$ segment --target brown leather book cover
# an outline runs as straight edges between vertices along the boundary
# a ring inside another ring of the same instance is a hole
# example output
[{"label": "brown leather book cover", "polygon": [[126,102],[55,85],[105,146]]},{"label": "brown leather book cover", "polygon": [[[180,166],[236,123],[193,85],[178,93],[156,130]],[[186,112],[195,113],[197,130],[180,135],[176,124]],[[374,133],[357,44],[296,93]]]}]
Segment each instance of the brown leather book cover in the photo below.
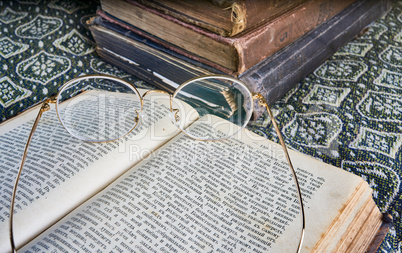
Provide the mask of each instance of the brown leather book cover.
[{"label": "brown leather book cover", "polygon": [[[176,47],[189,52],[223,67],[222,69],[227,69],[236,74],[241,74],[253,66],[302,36],[322,23],[335,15],[356,0],[343,0],[339,1],[331,0],[309,0],[276,18],[271,21],[248,32],[239,34],[233,37],[224,37],[206,30],[198,26],[192,25],[152,8],[143,5],[133,0],[127,0],[124,5],[124,9],[117,10],[115,1],[102,0],[102,7],[105,11],[139,29],[145,31],[144,36],[161,43],[169,44],[171,48]],[[131,6],[132,10],[128,10]]]},{"label": "brown leather book cover", "polygon": [[184,22],[198,26],[207,30],[225,37],[230,37],[249,30],[270,21],[307,0],[241,0],[225,1],[203,0],[194,0],[190,1],[180,0],[135,0],[145,6],[156,9],[163,13],[174,17]]},{"label": "brown leather book cover", "polygon": [[334,16],[356,0],[309,0],[290,11],[282,15],[262,26],[247,33],[242,36],[236,37],[232,44],[236,49],[238,53],[238,67],[237,72],[242,73],[271,55],[288,45],[327,20]]}]

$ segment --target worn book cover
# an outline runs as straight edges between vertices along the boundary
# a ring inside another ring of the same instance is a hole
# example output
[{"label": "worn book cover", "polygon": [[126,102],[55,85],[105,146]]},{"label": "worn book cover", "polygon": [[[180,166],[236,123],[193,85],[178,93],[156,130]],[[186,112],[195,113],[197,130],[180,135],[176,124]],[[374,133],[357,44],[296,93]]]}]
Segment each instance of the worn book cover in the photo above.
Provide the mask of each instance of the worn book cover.
[{"label": "worn book cover", "polygon": [[272,20],[289,10],[306,1],[307,0],[280,0],[276,1],[256,0],[217,1],[201,0],[186,1],[182,0],[153,0],[149,1],[139,0],[133,0],[151,8],[156,9],[160,12],[176,18],[184,22],[198,26],[212,32],[227,37],[231,37],[243,33]]},{"label": "worn book cover", "polygon": [[216,64],[236,74],[241,74],[263,60],[318,26],[338,13],[356,0],[331,1],[325,0],[309,0],[273,19],[247,32],[229,38],[221,36],[191,24],[186,23],[180,20],[134,1],[116,0],[111,1],[103,0],[101,2],[103,11],[133,26],[131,30],[168,47],[176,47],[196,55],[207,60]]},{"label": "worn book cover", "polygon": [[[295,42],[289,45],[242,74],[238,77],[247,84],[252,91],[261,93],[266,99],[271,104],[278,100],[304,77],[319,66],[342,46],[355,37],[372,22],[380,17],[390,9],[389,1],[359,0],[331,19],[305,35]],[[225,73],[218,69],[210,67],[191,55],[185,54],[179,51],[174,51],[164,46],[134,32],[119,23],[113,23],[98,16],[89,26],[97,43],[97,50],[100,56],[107,61],[137,76],[150,83],[167,90],[173,91],[177,85],[197,76],[216,73],[220,74]]]}]

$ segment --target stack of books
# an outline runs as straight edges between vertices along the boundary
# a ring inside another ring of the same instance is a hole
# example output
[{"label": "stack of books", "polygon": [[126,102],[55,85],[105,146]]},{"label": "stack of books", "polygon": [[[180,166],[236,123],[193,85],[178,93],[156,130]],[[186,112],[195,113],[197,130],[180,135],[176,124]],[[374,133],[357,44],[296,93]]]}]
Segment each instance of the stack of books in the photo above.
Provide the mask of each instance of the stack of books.
[{"label": "stack of books", "polygon": [[365,0],[343,0],[339,1],[325,0],[269,1],[257,0],[230,1],[202,0],[189,1],[177,0],[101,0],[101,8],[96,18],[90,19],[90,29],[97,44],[97,52],[105,60],[157,87],[169,91],[175,90],[178,85],[196,76],[215,74],[224,74],[234,76],[245,82],[253,92],[259,92],[271,104],[280,98],[303,78],[319,66],[342,46],[357,35],[373,21],[382,16],[391,7],[387,1]]}]

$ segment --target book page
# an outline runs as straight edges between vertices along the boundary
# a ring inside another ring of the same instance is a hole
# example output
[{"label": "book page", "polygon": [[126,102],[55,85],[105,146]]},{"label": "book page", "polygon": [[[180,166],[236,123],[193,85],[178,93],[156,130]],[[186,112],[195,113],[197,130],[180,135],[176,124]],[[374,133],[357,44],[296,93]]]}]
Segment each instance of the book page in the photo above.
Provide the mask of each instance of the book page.
[{"label": "book page", "polygon": [[[170,112],[169,96],[153,93],[145,99],[142,121],[133,132],[119,140],[105,143],[92,143],[79,140],[69,134],[63,127],[58,119],[54,108],[44,113],[40,121],[30,146],[26,163],[19,184],[15,207],[16,213],[14,221],[16,245],[21,245],[31,239],[83,202],[103,188],[157,148],[181,131],[171,123],[169,112]],[[8,223],[11,193],[15,178],[22,156],[24,147],[34,120],[39,110],[38,107],[1,125],[0,132],[0,252],[10,251]]]},{"label": "book page", "polygon": [[[223,141],[203,142],[194,140],[183,134],[179,135],[129,171],[107,188],[77,209],[22,249],[29,252],[58,250],[63,251],[96,252],[251,252],[292,252],[296,250],[299,239],[301,222],[295,187],[282,150],[280,146],[245,130],[237,136]],[[306,237],[303,249],[309,252],[318,240],[320,235],[325,232],[363,180],[356,176],[296,152],[289,152],[298,173],[303,195],[307,221]],[[193,131],[208,131],[208,126],[199,123],[191,125]]]}]

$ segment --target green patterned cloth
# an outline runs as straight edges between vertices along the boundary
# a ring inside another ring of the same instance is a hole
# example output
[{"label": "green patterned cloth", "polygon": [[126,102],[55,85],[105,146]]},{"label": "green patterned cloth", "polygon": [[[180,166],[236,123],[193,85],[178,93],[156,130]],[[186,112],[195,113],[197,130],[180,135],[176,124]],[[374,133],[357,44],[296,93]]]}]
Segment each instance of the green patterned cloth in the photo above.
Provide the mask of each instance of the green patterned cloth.
[{"label": "green patterned cloth", "polygon": [[[402,238],[402,201],[400,185],[400,177],[402,171],[402,2],[393,2],[393,8],[388,15],[374,23],[365,34],[349,43],[301,82],[280,101],[272,106],[288,146],[363,177],[374,190],[374,198],[381,211],[391,214],[394,219],[394,223],[380,249],[386,252],[399,252]],[[57,93],[57,89],[66,81],[79,75],[97,73],[110,74],[124,78],[139,87],[151,87],[140,80],[102,61],[94,52],[94,44],[85,23],[95,12],[99,2],[59,0],[54,1],[38,0],[22,0],[20,1],[0,1],[0,122],[5,120]],[[277,141],[275,132],[265,115],[248,128],[270,139]]]},{"label": "green patterned cloth", "polygon": [[23,1],[0,1],[0,121],[3,121],[40,102],[49,96],[56,94],[58,87],[66,81],[74,77],[85,74],[104,73],[125,78],[139,86],[143,85],[141,81],[100,60],[94,53],[94,43],[91,39],[90,33],[86,26],[86,21],[94,15],[99,5],[97,1],[63,1],[25,0]]}]

